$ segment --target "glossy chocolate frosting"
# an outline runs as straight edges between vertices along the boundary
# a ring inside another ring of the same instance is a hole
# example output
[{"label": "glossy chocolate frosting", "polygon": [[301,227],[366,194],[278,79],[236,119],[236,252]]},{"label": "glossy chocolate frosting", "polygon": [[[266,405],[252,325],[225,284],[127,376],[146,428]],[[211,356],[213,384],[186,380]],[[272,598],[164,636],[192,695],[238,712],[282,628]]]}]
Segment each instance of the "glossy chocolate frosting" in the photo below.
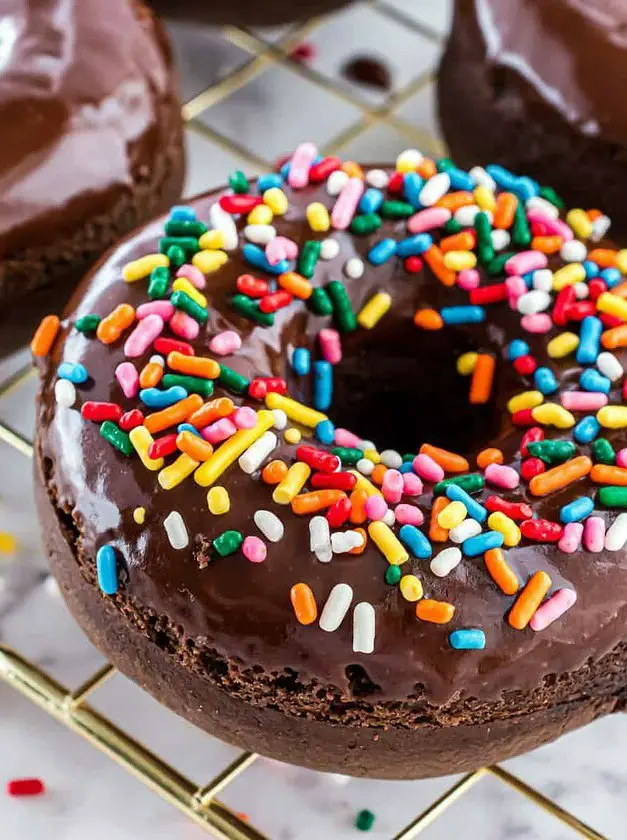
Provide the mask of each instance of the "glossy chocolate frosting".
[{"label": "glossy chocolate frosting", "polygon": [[508,77],[530,103],[539,102],[555,110],[577,130],[587,135],[600,135],[621,145],[627,143],[627,112],[624,106],[623,92],[627,83],[627,4],[622,0],[495,0],[460,0],[462,11],[476,20],[485,40],[487,57],[490,62],[508,70]]},{"label": "glossy chocolate frosting", "polygon": [[151,12],[133,0],[4,0],[0,13],[0,119],[2,126],[0,153],[0,259],[30,245],[44,246],[54,238],[71,233],[84,218],[104,212],[120,194],[133,188],[134,181],[149,174],[157,154],[155,126],[159,98],[167,92],[170,68],[169,47]]},{"label": "glossy chocolate frosting", "polygon": [[[487,574],[482,558],[465,558],[446,578],[435,578],[426,561],[410,560],[403,569],[420,575],[427,596],[455,603],[456,613],[450,625],[440,626],[416,620],[415,607],[384,581],[387,562],[371,540],[362,556],[338,556],[324,565],[309,550],[308,517],[298,518],[289,507],[272,503],[272,489],[234,464],[219,480],[232,496],[231,512],[218,518],[208,513],[206,491],[190,479],[166,492],[136,458],[125,458],[101,439],[97,425],[83,420],[78,409],[83,400],[112,400],[130,408],[114,378],[114,368],[124,357],[121,342],[107,347],[71,328],[77,318],[90,312],[103,316],[124,300],[136,305],[147,300],[145,282],[123,283],[121,269],[127,261],[155,250],[164,225],[163,217],[130,237],[96,267],[75,296],[51,357],[42,364],[42,392],[39,405],[38,440],[58,507],[71,512],[79,534],[78,550],[91,563],[99,546],[109,542],[117,548],[122,566],[120,592],[114,599],[121,607],[127,598],[163,617],[201,645],[228,659],[274,673],[293,668],[300,683],[333,686],[348,695],[350,667],[358,664],[377,687],[377,700],[401,701],[421,695],[437,703],[475,697],[493,701],[509,690],[533,691],[547,674],[560,676],[612,650],[623,637],[627,610],[627,553],[563,553],[551,545],[523,543],[507,550],[508,561],[523,581],[540,568],[550,573],[554,590],[566,586],[577,589],[578,603],[543,632],[512,630],[505,618],[513,599],[502,594]],[[504,354],[506,342],[520,335],[519,315],[503,304],[489,307],[486,324],[425,332],[412,325],[416,308],[467,302],[466,292],[443,287],[427,270],[411,276],[394,259],[377,268],[367,263],[363,278],[344,281],[355,310],[382,288],[392,296],[392,308],[373,331],[361,330],[343,337],[344,359],[336,368],[336,396],[329,416],[340,421],[360,413],[363,423],[353,431],[374,436],[379,448],[421,445],[427,433],[432,443],[463,446],[468,457],[488,445],[501,446],[507,461],[517,464],[521,430],[513,428],[504,402],[522,386]],[[225,362],[245,375],[285,375],[293,396],[308,399],[289,369],[286,351],[291,343],[315,349],[317,331],[329,321],[308,314],[300,301],[277,313],[273,328],[253,327],[228,305],[238,275],[250,269],[235,250],[226,264],[208,279],[209,321],[194,344],[197,353],[207,354],[207,340],[219,330],[231,327],[242,334],[243,348]],[[344,580],[354,588],[354,601],[369,600],[376,608],[376,641],[373,655],[353,653],[350,616],[335,633],[296,623],[289,597],[290,587],[300,580],[310,584],[321,607],[333,585]],[[285,524],[285,539],[269,546],[266,562],[252,565],[239,553],[198,567],[198,547],[231,527],[249,535],[257,532],[251,517],[259,508],[274,510]],[[487,408],[468,404],[468,382],[454,373],[458,353],[474,348],[495,353],[498,360],[495,393]],[[319,262],[312,282],[317,286],[340,277],[348,256],[364,256],[375,242],[388,235],[403,236],[400,223],[387,221],[376,235],[360,237],[334,231],[341,252],[333,261]],[[320,187],[308,187],[291,195],[288,215],[275,221],[278,232],[301,243],[314,237],[305,220],[305,206],[315,200],[330,208],[334,200]],[[79,402],[71,409],[56,406],[53,391],[59,361],[83,362],[92,378],[78,390]],[[592,491],[592,484],[584,482],[545,499],[532,498],[523,486],[506,497],[529,501],[538,515],[556,520],[558,508],[573,497]],[[462,627],[483,627],[487,641],[484,651],[453,651],[448,643],[450,630]],[[190,535],[190,548],[176,552],[166,537],[162,521],[172,509],[181,512]],[[558,372],[564,387],[577,387],[579,367],[568,357]],[[546,337],[525,335],[539,364],[547,363]],[[219,193],[200,197],[191,203],[202,221]],[[282,442],[273,454],[291,463],[296,447]],[[131,511],[138,506],[146,507],[145,525],[135,524]],[[432,494],[428,490],[416,502],[428,515]]]}]

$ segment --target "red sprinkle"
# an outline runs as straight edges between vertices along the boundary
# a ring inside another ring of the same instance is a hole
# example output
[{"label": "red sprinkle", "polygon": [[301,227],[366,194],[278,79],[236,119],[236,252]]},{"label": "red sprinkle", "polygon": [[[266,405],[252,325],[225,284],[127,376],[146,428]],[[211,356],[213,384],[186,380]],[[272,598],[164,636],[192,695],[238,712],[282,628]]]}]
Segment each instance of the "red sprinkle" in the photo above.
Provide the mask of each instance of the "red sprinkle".
[{"label": "red sprinkle", "polygon": [[177,451],[176,438],[177,440],[177,433],[170,433],[154,440],[148,447],[148,456],[153,459],[156,459],[162,457],[166,457]]},{"label": "red sprinkle", "polygon": [[223,210],[232,214],[243,214],[251,212],[257,206],[263,203],[263,198],[260,196],[245,194],[235,194],[233,195],[224,195],[219,199],[219,203]]},{"label": "red sprinkle", "polygon": [[623,400],[627,400],[627,379],[623,382],[622,393]]},{"label": "red sprinkle", "polygon": [[249,395],[254,399],[259,400],[263,400],[268,393],[268,389],[266,380],[262,378],[256,378],[251,381],[248,390]]},{"label": "red sprinkle", "polygon": [[25,778],[21,779],[14,779],[7,782],[6,791],[9,796],[19,797],[26,796],[37,796],[45,793],[45,786],[43,780],[36,778]]},{"label": "red sprinkle", "polygon": [[309,42],[302,42],[295,47],[289,54],[289,58],[296,63],[303,63],[312,60],[316,54],[316,49],[314,45]]},{"label": "red sprinkle", "polygon": [[558,523],[543,519],[529,519],[521,522],[520,527],[521,532],[526,538],[541,542],[557,542],[561,537],[564,528]]},{"label": "red sprinkle", "polygon": [[173,339],[160,337],[154,340],[153,346],[156,352],[166,357],[171,352],[176,351],[188,356],[194,356],[195,354],[194,348],[189,344],[185,342]]},{"label": "red sprinkle", "polygon": [[283,395],[287,392],[287,385],[286,381],[282,378],[278,377],[270,377],[265,380],[268,392],[273,392],[278,394]]},{"label": "red sprinkle", "polygon": [[348,472],[335,472],[331,474],[327,474],[323,472],[319,472],[312,475],[309,483],[313,489],[335,489],[342,490],[347,492],[352,491],[355,487],[357,480],[356,476]]},{"label": "red sprinkle", "polygon": [[352,504],[348,498],[344,497],[335,502],[327,511],[326,518],[330,526],[334,528],[340,527],[342,525],[347,521],[352,509]]},{"label": "red sprinkle", "polygon": [[333,473],[337,470],[341,463],[338,456],[309,445],[300,445],[296,451],[296,458],[301,461],[307,464],[314,469],[326,473]]},{"label": "red sprinkle", "polygon": [[609,313],[600,313],[596,312],[597,315],[603,324],[607,328],[612,328],[620,326],[624,324],[624,321],[620,318]]},{"label": "red sprinkle", "polygon": [[531,506],[525,503],[510,502],[497,496],[490,496],[484,503],[487,509],[493,512],[497,511],[502,512],[511,518],[518,521],[529,519],[532,517],[533,513]]},{"label": "red sprinkle", "polygon": [[266,280],[256,278],[249,274],[243,274],[238,277],[236,281],[236,287],[239,292],[252,298],[262,298],[269,293],[269,286]]},{"label": "red sprinkle", "polygon": [[404,190],[404,178],[403,173],[398,172],[394,172],[390,177],[388,184],[388,191],[393,194],[403,194]]},{"label": "red sprinkle", "polygon": [[272,313],[289,305],[293,300],[293,295],[289,292],[285,290],[279,290],[262,298],[259,305],[260,310],[265,313]]},{"label": "red sprinkle", "polygon": [[330,157],[326,157],[311,167],[309,171],[309,181],[312,183],[323,183],[333,172],[339,170],[342,164],[342,160],[338,157],[332,156]]},{"label": "red sprinkle", "polygon": [[90,420],[96,422],[103,422],[107,420],[112,421],[117,423],[123,415],[123,409],[119,405],[115,403],[91,401],[86,401],[81,408],[81,414],[84,419]]},{"label": "red sprinkle", "polygon": [[512,415],[512,421],[514,425],[521,427],[528,426],[532,426],[535,422],[532,415],[532,409],[523,409],[516,412]]},{"label": "red sprinkle", "polygon": [[583,321],[584,318],[596,314],[596,306],[591,300],[582,300],[572,304],[567,308],[566,313],[568,320],[578,322]]},{"label": "red sprinkle", "polygon": [[562,327],[566,325],[568,320],[568,309],[576,301],[576,295],[573,286],[572,285],[564,287],[558,294],[552,313],[552,318],[555,324]]},{"label": "red sprinkle", "polygon": [[525,481],[529,481],[534,477],[542,473],[546,470],[546,466],[542,460],[534,457],[531,457],[524,460],[521,464],[521,476]]},{"label": "red sprinkle", "polygon": [[132,409],[132,410],[125,412],[121,417],[119,421],[119,425],[122,430],[128,432],[144,423],[144,414],[138,409]]},{"label": "red sprinkle", "polygon": [[422,259],[418,255],[414,255],[405,259],[404,263],[404,267],[407,272],[412,273],[419,273],[423,269],[424,263]]},{"label": "red sprinkle", "polygon": [[545,432],[541,427],[535,426],[525,432],[522,438],[520,446],[520,453],[525,458],[529,456],[528,447],[528,443],[539,442],[545,439]]},{"label": "red sprinkle", "polygon": [[527,354],[528,355],[519,356],[513,363],[514,368],[519,375],[524,376],[529,376],[533,374],[537,367],[537,363],[533,357]]},{"label": "red sprinkle", "polygon": [[478,305],[495,303],[507,300],[508,296],[508,291],[505,283],[499,283],[487,286],[481,286],[470,291],[470,303]]},{"label": "red sprinkle", "polygon": [[595,278],[588,283],[589,299],[595,302],[601,294],[608,290],[607,284],[600,278]]}]

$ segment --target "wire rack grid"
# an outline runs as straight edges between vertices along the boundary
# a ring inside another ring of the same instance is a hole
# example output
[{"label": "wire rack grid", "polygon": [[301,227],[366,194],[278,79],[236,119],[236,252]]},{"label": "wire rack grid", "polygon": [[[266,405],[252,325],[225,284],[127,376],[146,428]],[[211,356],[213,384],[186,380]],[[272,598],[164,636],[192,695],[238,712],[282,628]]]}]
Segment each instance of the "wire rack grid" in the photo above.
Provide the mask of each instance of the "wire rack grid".
[{"label": "wire rack grid", "polygon": [[[74,690],[62,685],[16,650],[0,644],[0,678],[69,729],[77,733],[115,761],[210,834],[222,840],[270,840],[216,797],[258,759],[256,754],[243,752],[207,784],[198,785],[92,707],[86,699],[117,671],[107,663]],[[314,19],[290,30],[276,41],[268,40],[249,30],[226,26],[223,33],[225,39],[249,55],[245,63],[185,103],[181,111],[187,128],[255,170],[272,168],[274,164],[202,121],[199,117],[247,85],[268,69],[279,66],[300,76],[326,93],[351,105],[361,113],[358,119],[329,141],[322,150],[325,154],[338,153],[374,125],[384,124],[393,128],[412,144],[438,153],[444,150],[438,137],[415,126],[398,114],[399,109],[414,96],[434,84],[433,72],[423,72],[379,105],[368,105],[348,88],[306,65],[292,60],[289,55],[298,44],[315,33],[323,24],[323,19]],[[486,776],[494,776],[574,831],[575,835],[593,840],[608,840],[604,836],[515,775],[496,765],[477,769],[454,784],[395,836],[392,840],[411,840],[428,828],[451,806]],[[376,0],[368,5],[384,18],[415,32],[435,45],[441,45],[441,35],[385,0]],[[0,421],[0,440],[28,459],[32,458],[33,443],[9,425]],[[0,384],[0,399],[21,387],[34,373],[29,363]]]}]

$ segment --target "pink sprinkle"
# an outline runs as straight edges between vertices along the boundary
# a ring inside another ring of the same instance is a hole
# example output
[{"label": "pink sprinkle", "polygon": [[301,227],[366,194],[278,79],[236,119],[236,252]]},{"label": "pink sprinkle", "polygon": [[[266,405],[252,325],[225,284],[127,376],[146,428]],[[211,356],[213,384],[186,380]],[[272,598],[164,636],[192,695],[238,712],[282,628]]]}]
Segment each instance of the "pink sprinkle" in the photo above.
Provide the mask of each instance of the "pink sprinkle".
[{"label": "pink sprinkle", "polygon": [[438,228],[444,225],[451,219],[452,215],[451,211],[446,208],[440,208],[435,206],[420,211],[413,215],[407,222],[407,228],[410,233],[417,234]]},{"label": "pink sprinkle", "polygon": [[562,406],[569,410],[580,411],[593,411],[598,410],[608,403],[608,396],[599,392],[569,391],[561,394],[560,399]]},{"label": "pink sprinkle", "polygon": [[389,509],[383,497],[378,494],[373,494],[366,499],[365,507],[366,516],[373,521],[378,521],[384,518]]},{"label": "pink sprinkle", "polygon": [[444,479],[445,474],[443,468],[430,456],[426,454],[418,454],[413,461],[413,468],[416,474],[426,481],[436,483]]},{"label": "pink sprinkle", "polygon": [[276,265],[283,260],[287,258],[287,253],[283,243],[284,241],[284,237],[276,237],[266,244],[265,254],[268,261],[272,266]]},{"label": "pink sprinkle", "polygon": [[399,524],[411,524],[417,526],[423,525],[424,520],[424,516],[421,510],[415,506],[403,503],[396,506],[394,511],[396,520]]},{"label": "pink sprinkle", "polygon": [[342,358],[342,351],[341,338],[339,332],[330,328],[325,328],[320,330],[318,337],[322,355],[325,360],[331,364],[338,364]]},{"label": "pink sprinkle", "polygon": [[383,476],[382,489],[383,495],[388,504],[395,504],[400,502],[403,492],[404,487],[402,474],[398,470],[392,469],[388,469]]},{"label": "pink sprinkle", "polygon": [[230,418],[224,417],[206,427],[201,430],[201,434],[203,438],[212,444],[220,443],[236,433],[237,428]]},{"label": "pink sprinkle", "polygon": [[574,237],[574,233],[570,227],[565,222],[558,218],[559,219],[552,220],[557,230],[558,235],[561,235],[564,241],[571,241]]},{"label": "pink sprinkle", "polygon": [[457,277],[457,285],[461,288],[467,291],[470,291],[476,288],[480,285],[480,277],[479,272],[475,269],[465,269],[460,271]]},{"label": "pink sprinkle", "polygon": [[595,516],[591,516],[584,522],[583,542],[586,549],[594,553],[598,553],[602,551],[604,547],[605,533],[605,522],[601,517]]},{"label": "pink sprinkle", "polygon": [[492,463],[487,466],[484,471],[484,476],[486,480],[502,489],[514,489],[519,485],[520,477],[517,471],[513,468],[508,466]]},{"label": "pink sprinkle", "polygon": [[143,355],[149,348],[152,343],[161,333],[164,327],[164,321],[159,315],[151,314],[139,322],[127,339],[124,346],[124,354],[129,358],[137,358]]},{"label": "pink sprinkle", "polygon": [[510,275],[522,275],[540,269],[546,268],[548,264],[548,260],[547,255],[539,251],[529,250],[517,254],[509,258],[505,264],[505,271]]},{"label": "pink sprinkle", "polygon": [[242,344],[240,336],[235,331],[227,330],[218,334],[212,338],[209,344],[209,349],[218,355],[223,356],[229,355],[240,349]]},{"label": "pink sprinkle", "polygon": [[403,491],[404,495],[415,496],[422,494],[423,490],[423,484],[419,477],[413,473],[403,473],[403,484],[404,486]]},{"label": "pink sprinkle", "polygon": [[627,448],[623,448],[617,452],[616,457],[616,465],[622,468],[627,468]]},{"label": "pink sprinkle", "polygon": [[572,607],[577,598],[576,591],[569,589],[561,589],[556,592],[544,603],[539,607],[533,616],[530,621],[530,627],[537,632],[543,630]]},{"label": "pink sprinkle", "polygon": [[533,334],[544,334],[549,332],[553,326],[553,322],[551,316],[546,313],[534,313],[536,314],[526,315],[521,318],[521,325],[523,329]]},{"label": "pink sprinkle", "polygon": [[201,290],[205,288],[206,284],[206,280],[205,277],[199,268],[191,264],[183,264],[178,270],[176,274],[176,278],[183,277],[188,279],[192,285]]},{"label": "pink sprinkle", "polygon": [[142,320],[151,314],[155,314],[161,317],[164,322],[169,321],[175,312],[175,308],[169,301],[161,300],[152,301],[139,305],[136,310],[136,316],[138,320]]},{"label": "pink sprinkle", "polygon": [[254,428],[257,422],[257,414],[255,410],[247,406],[243,406],[236,409],[231,415],[231,419],[239,429],[247,429]]},{"label": "pink sprinkle", "polygon": [[584,527],[582,523],[578,522],[572,522],[565,525],[558,544],[559,549],[566,553],[573,553],[580,548]]},{"label": "pink sprinkle", "polygon": [[288,183],[294,189],[304,188],[309,184],[309,171],[318,152],[316,146],[310,142],[306,142],[299,145],[292,156],[288,177]]},{"label": "pink sprinkle", "polygon": [[338,230],[346,230],[350,224],[352,220],[359,202],[364,191],[364,184],[361,179],[353,177],[348,180],[340,193],[332,210],[331,217],[332,226]]},{"label": "pink sprinkle", "polygon": [[295,241],[286,237],[280,236],[276,236],[272,241],[280,243],[283,247],[287,259],[292,260],[297,258],[299,251],[299,247]]},{"label": "pink sprinkle", "polygon": [[264,542],[257,536],[247,536],[242,543],[242,551],[244,555],[250,562],[257,563],[263,562],[266,558],[267,554],[267,548]]},{"label": "pink sprinkle", "polygon": [[573,231],[567,224],[563,223],[558,219],[554,219],[539,210],[534,209],[529,211],[527,215],[530,224],[537,223],[544,226],[544,235],[557,235],[562,236],[565,241],[569,241],[573,239],[574,235]]},{"label": "pink sprinkle", "polygon": [[125,397],[129,399],[133,398],[138,395],[139,387],[139,375],[134,365],[130,361],[119,363],[115,370],[115,377],[122,390]]},{"label": "pink sprinkle", "polygon": [[172,317],[169,323],[170,329],[179,337],[189,341],[197,338],[200,330],[200,324],[186,313],[178,309]]},{"label": "pink sprinkle", "polygon": [[343,428],[336,428],[334,435],[334,441],[335,445],[350,448],[359,448],[363,440],[353,433]]},{"label": "pink sprinkle", "polygon": [[526,284],[522,277],[518,276],[507,277],[505,281],[508,297],[508,303],[511,309],[516,310],[518,299],[528,291]]}]

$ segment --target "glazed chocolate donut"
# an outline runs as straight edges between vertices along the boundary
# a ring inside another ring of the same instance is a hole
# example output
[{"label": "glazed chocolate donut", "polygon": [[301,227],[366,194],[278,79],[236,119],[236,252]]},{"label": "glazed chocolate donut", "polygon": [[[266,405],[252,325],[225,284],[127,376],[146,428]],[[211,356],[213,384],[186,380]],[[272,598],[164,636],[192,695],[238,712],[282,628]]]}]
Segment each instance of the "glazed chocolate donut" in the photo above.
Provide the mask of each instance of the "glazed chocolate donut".
[{"label": "glazed chocolate donut", "polygon": [[73,613],[92,640],[116,666],[175,711],[220,738],[269,756],[323,770],[386,778],[414,778],[467,770],[513,756],[625,705],[627,518],[627,469],[624,349],[627,344],[627,253],[606,242],[607,219],[596,210],[562,212],[554,192],[496,166],[464,172],[445,159],[437,163],[409,149],[390,170],[319,157],[313,144],[302,144],[282,170],[250,182],[236,171],[225,188],[194,199],[128,237],[87,276],[62,323],[45,319],[31,345],[42,374],[37,427],[36,486],[42,529],[53,572]]},{"label": "glazed chocolate donut", "polygon": [[74,0],[9,1],[4,7],[2,42],[4,57],[0,71],[0,117],[3,126],[0,170],[0,349],[29,336],[44,310],[61,308],[91,263],[128,231],[170,206],[179,197],[183,175],[182,126],[169,45],[164,29],[150,10],[136,0]]},{"label": "glazed chocolate donut", "polygon": [[233,0],[225,6],[210,0],[159,0],[150,0],[153,6],[161,15],[188,20],[198,20],[212,24],[247,26],[270,26],[305,20],[312,17],[329,13],[348,4],[351,0],[294,0],[265,0],[265,2],[251,2],[251,0]]},{"label": "glazed chocolate donut", "polygon": [[627,5],[613,0],[524,0],[457,0],[452,30],[439,75],[438,96],[440,120],[451,155],[461,167],[491,161],[552,184],[571,206],[591,206],[599,200],[621,234],[627,230],[627,211],[624,200],[627,120],[621,94],[627,80]]}]

